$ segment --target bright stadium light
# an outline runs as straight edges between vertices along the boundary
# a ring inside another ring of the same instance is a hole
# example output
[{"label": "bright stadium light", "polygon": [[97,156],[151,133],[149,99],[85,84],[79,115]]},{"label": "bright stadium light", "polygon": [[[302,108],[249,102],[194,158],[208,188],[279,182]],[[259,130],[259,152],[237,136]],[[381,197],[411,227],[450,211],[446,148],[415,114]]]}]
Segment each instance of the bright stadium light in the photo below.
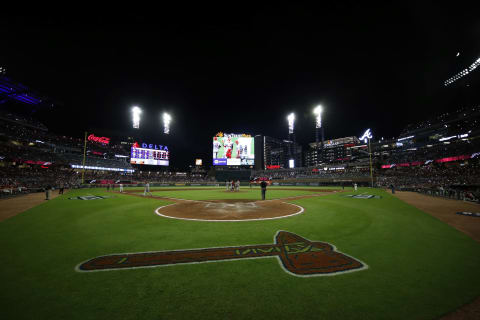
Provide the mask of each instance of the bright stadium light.
[{"label": "bright stadium light", "polygon": [[165,134],[169,134],[169,128],[171,120],[171,116],[167,113],[164,113],[163,116],[164,128],[164,132]]},{"label": "bright stadium light", "polygon": [[321,115],[323,111],[323,107],[320,105],[318,105],[313,111],[313,113],[317,116],[316,119],[316,128],[321,128]]},{"label": "bright stadium light", "polygon": [[468,68],[466,68],[450,78],[444,81],[444,85],[447,86],[456,81],[467,75],[473,71],[479,66],[480,66],[480,58],[479,58],[471,64]]},{"label": "bright stadium light", "polygon": [[142,111],[138,106],[134,106],[133,108],[132,106],[132,114],[133,128],[139,129],[140,119],[140,115],[142,112]]},{"label": "bright stadium light", "polygon": [[294,113],[292,113],[288,115],[287,120],[288,120],[289,134],[293,134],[294,130],[294,123],[295,117]]}]

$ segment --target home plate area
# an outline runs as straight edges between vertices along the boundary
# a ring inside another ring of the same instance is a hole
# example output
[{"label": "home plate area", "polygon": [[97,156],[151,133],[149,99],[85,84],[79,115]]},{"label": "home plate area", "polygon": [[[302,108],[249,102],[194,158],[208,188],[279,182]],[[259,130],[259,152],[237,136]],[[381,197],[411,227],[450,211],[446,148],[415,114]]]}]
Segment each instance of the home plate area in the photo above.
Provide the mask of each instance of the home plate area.
[{"label": "home plate area", "polygon": [[270,219],[274,219],[286,217],[302,213],[304,209],[297,205],[278,200],[256,201],[242,199],[228,200],[224,199],[222,200],[198,201],[179,201],[176,203],[160,207],[155,212],[159,215],[164,217],[188,220],[221,221],[245,221]]}]

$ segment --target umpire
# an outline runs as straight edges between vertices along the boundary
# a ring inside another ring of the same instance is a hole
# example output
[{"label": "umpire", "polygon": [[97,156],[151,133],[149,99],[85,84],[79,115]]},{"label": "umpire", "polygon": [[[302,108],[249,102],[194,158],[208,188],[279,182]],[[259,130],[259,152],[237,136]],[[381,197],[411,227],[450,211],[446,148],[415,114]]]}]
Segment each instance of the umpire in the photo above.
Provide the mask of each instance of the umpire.
[{"label": "umpire", "polygon": [[262,200],[265,200],[266,195],[267,183],[264,181],[262,181],[260,185],[261,187]]}]

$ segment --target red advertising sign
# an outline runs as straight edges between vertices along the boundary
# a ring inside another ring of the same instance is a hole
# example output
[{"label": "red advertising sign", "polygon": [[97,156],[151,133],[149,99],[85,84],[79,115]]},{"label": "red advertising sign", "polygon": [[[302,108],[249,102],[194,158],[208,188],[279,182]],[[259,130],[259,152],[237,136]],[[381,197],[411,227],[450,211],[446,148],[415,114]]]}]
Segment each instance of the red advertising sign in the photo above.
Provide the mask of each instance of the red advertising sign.
[{"label": "red advertising sign", "polygon": [[402,167],[406,167],[410,166],[410,163],[399,163],[401,164],[397,164],[397,166]]},{"label": "red advertising sign", "polygon": [[25,162],[23,163],[29,164],[33,164],[37,165],[48,166],[52,164],[51,162],[42,161],[26,160],[22,162]]},{"label": "red advertising sign", "polygon": [[[384,169],[392,168],[396,166],[400,167],[419,166],[417,165],[427,164],[430,162],[426,161],[428,162],[418,161],[414,161],[416,162],[406,163],[394,164],[384,165],[380,166]],[[470,155],[461,155],[459,156],[442,158],[440,159],[436,159],[435,162],[438,163],[452,162],[453,161],[464,160],[472,158],[472,156]]]},{"label": "red advertising sign", "polygon": [[271,170],[275,169],[279,169],[281,168],[280,165],[267,165],[266,168]]},{"label": "red advertising sign", "polygon": [[100,143],[105,144],[109,144],[110,140],[110,138],[106,137],[97,137],[93,134],[91,134],[88,136],[88,140],[91,141]]},{"label": "red advertising sign", "polygon": [[455,161],[462,160],[470,159],[471,157],[471,155],[460,155],[462,156],[450,157],[444,158],[435,160],[435,162],[439,163]]}]

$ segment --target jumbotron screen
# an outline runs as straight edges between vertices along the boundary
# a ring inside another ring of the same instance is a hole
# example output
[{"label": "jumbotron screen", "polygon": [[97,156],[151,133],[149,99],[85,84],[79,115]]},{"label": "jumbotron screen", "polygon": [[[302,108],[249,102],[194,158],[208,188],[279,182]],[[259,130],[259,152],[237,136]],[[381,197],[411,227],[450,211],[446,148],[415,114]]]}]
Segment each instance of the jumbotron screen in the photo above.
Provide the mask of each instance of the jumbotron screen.
[{"label": "jumbotron screen", "polygon": [[162,150],[145,148],[141,148],[131,147],[131,158],[130,160],[131,164],[152,165],[169,166],[169,150]]},{"label": "jumbotron screen", "polygon": [[213,165],[222,166],[254,165],[254,137],[245,137],[241,135],[225,135],[225,136],[213,138]]}]

